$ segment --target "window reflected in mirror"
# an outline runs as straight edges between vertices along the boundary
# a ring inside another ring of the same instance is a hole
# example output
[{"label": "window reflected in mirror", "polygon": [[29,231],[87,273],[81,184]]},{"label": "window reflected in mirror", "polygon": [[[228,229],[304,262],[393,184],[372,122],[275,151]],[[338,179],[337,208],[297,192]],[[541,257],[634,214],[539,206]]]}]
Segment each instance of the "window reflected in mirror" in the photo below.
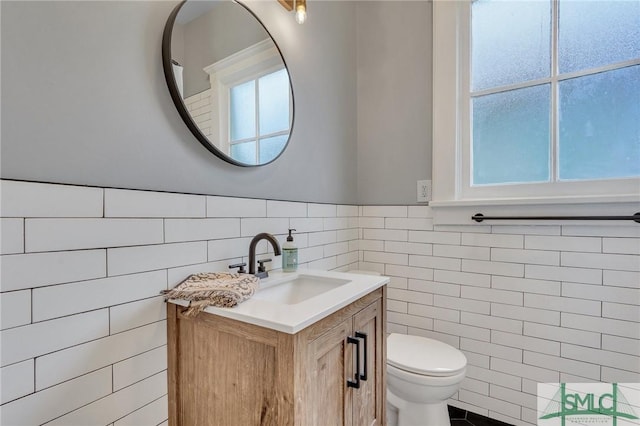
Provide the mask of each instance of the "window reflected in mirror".
[{"label": "window reflected in mirror", "polygon": [[289,75],[280,51],[263,25],[244,5],[228,0],[212,1],[187,1],[178,6],[168,21],[163,42],[163,56],[167,80],[172,97],[181,116],[196,138],[214,154],[236,165],[247,166],[263,165],[274,161],[283,151],[288,143],[293,123],[294,105]]}]

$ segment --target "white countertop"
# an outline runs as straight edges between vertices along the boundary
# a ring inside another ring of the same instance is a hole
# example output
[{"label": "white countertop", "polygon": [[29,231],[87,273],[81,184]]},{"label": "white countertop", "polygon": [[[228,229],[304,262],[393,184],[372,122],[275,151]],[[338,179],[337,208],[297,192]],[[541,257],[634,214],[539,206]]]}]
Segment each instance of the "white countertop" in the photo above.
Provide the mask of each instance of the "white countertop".
[{"label": "white countertop", "polygon": [[[259,290],[269,288],[300,275],[311,275],[321,277],[349,280],[350,282],[296,304],[289,305],[256,298],[252,298],[232,308],[207,307],[206,312],[283,332],[294,334],[388,283],[389,277],[339,272],[301,269],[293,273],[286,273],[279,271],[271,272],[268,278],[260,280]],[[170,300],[170,302],[183,306],[188,306],[188,302],[183,300]]]}]

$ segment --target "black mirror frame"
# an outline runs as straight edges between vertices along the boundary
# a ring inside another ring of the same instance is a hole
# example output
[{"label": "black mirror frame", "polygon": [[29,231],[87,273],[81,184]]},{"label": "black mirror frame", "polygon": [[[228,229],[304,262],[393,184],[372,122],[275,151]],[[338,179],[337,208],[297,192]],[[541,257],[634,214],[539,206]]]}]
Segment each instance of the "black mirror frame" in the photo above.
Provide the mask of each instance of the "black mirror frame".
[{"label": "black mirror frame", "polygon": [[[289,86],[291,93],[291,103],[292,107],[291,122],[288,139],[281,152],[269,162],[258,164],[249,164],[237,161],[214,146],[198,127],[189,113],[179,92],[172,66],[171,45],[172,33],[176,18],[180,10],[188,0],[182,0],[174,9],[168,18],[163,32],[162,43],[162,60],[165,79],[172,99],[179,114],[191,132],[204,147],[219,158],[234,165],[244,167],[255,167],[267,165],[277,160],[287,148],[291,139],[295,120],[295,99],[291,77],[289,76]],[[251,14],[263,28],[273,42],[288,73],[289,74],[289,69],[278,45],[264,24],[248,7],[236,0],[230,0],[244,8],[247,12]]]}]

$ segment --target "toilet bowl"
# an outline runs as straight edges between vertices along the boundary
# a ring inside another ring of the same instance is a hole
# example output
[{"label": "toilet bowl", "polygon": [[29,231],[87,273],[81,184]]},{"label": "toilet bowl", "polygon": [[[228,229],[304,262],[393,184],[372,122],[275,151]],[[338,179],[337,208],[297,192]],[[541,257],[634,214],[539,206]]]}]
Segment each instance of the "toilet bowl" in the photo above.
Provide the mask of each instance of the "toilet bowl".
[{"label": "toilet bowl", "polygon": [[450,426],[448,411],[446,401],[456,393],[465,376],[467,359],[460,351],[449,345],[439,341],[419,336],[404,335],[392,333],[387,337],[387,384],[388,422],[389,426]]}]

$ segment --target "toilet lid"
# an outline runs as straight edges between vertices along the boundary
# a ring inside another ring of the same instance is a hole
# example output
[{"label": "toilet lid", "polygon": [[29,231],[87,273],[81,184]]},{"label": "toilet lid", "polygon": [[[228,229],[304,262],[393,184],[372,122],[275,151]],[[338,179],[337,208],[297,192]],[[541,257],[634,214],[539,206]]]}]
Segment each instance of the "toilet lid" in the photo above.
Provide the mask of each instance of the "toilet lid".
[{"label": "toilet lid", "polygon": [[392,333],[387,337],[387,363],[395,367],[413,373],[432,376],[446,376],[455,375],[466,367],[467,360],[463,353],[448,344],[436,340],[425,337]]}]

